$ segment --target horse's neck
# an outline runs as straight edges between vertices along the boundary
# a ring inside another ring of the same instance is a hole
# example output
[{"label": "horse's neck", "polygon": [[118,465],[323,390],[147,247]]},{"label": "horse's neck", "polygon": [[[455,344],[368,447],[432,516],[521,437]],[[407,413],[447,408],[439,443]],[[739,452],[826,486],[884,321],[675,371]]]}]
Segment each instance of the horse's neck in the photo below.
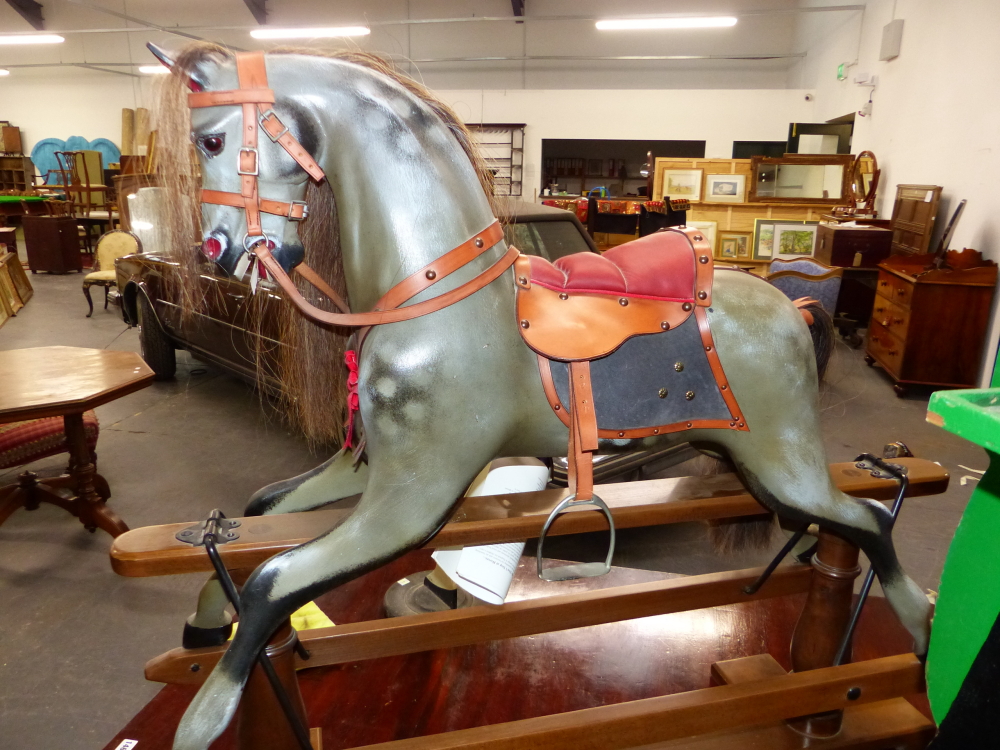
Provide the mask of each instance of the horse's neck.
[{"label": "horse's neck", "polygon": [[[464,242],[489,225],[494,218],[473,167],[460,145],[442,122],[420,110],[415,116],[410,101],[369,99],[354,117],[338,117],[326,134],[333,139],[323,165],[336,197],[345,273],[353,311],[369,310],[392,286]],[[472,264],[468,272],[459,272],[422,296],[433,296],[461,281],[496,257],[500,250],[494,250]]]}]

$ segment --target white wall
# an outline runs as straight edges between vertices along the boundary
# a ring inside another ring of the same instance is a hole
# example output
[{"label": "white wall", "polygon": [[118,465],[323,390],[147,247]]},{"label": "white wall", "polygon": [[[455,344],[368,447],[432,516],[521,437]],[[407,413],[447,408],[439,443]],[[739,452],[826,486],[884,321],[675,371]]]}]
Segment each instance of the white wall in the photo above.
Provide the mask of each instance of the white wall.
[{"label": "white wall", "polygon": [[[950,246],[976,248],[988,258],[1000,261],[1000,99],[996,93],[1000,72],[1000,2],[981,0],[943,3],[932,0],[869,0],[865,12],[824,27],[825,19],[806,18],[800,40],[811,52],[793,74],[793,85],[815,89],[817,122],[858,110],[868,99],[870,90],[850,83],[858,70],[877,74],[872,116],[856,119],[852,151],[873,150],[882,170],[880,189],[880,213],[889,216],[897,183],[939,184],[945,189],[937,226],[942,229],[957,203],[964,198],[969,202]],[[893,20],[893,13],[905,21],[900,56],[890,62],[878,61],[883,26]],[[988,384],[1000,335],[995,300],[993,320],[982,373],[982,384]],[[846,82],[836,81],[836,65],[858,59]]]},{"label": "white wall", "polygon": [[764,89],[760,90],[591,90],[587,91],[561,90],[447,90],[438,92],[467,123],[526,123],[523,184],[526,197],[530,198],[539,185],[541,170],[541,141],[546,138],[657,139],[706,140],[706,158],[731,158],[733,140],[785,140],[789,121],[813,121],[815,104],[805,100],[805,90]]}]

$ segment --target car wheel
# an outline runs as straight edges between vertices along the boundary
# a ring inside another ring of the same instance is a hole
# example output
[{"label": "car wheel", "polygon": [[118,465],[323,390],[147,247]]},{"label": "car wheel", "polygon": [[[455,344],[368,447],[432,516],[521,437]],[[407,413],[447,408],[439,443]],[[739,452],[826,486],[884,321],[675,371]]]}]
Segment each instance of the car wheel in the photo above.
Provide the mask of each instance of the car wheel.
[{"label": "car wheel", "polygon": [[158,323],[151,305],[144,293],[139,293],[137,303],[139,335],[142,358],[154,373],[156,380],[167,380],[173,378],[176,370],[176,358],[174,346],[163,332]]}]

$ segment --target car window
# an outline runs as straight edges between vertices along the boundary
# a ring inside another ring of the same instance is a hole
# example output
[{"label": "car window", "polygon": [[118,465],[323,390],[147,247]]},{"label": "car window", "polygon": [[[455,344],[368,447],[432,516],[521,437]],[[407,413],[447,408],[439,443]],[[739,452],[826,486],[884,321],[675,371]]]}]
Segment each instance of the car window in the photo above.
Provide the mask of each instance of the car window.
[{"label": "car window", "polygon": [[523,252],[543,257],[551,261],[570,254],[591,251],[589,246],[574,223],[570,221],[544,221],[513,224],[505,226],[505,237],[509,245],[513,245]]}]

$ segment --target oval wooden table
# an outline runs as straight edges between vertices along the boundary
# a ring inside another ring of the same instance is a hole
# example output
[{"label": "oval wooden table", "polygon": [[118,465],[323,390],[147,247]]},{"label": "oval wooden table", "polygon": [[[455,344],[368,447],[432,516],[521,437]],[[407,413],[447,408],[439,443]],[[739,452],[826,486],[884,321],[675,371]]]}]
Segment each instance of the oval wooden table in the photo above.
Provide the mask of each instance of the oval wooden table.
[{"label": "oval wooden table", "polygon": [[84,412],[146,387],[153,381],[154,374],[137,353],[56,346],[4,351],[0,351],[0,424],[58,416],[62,416],[70,458],[67,472],[57,477],[40,478],[32,472],[23,472],[15,485],[0,487],[0,525],[18,508],[35,509],[42,502],[56,505],[75,515],[89,531],[100,528],[115,537],[127,531],[128,527],[105,503],[110,494],[107,482],[97,473],[86,444],[83,423]]}]

